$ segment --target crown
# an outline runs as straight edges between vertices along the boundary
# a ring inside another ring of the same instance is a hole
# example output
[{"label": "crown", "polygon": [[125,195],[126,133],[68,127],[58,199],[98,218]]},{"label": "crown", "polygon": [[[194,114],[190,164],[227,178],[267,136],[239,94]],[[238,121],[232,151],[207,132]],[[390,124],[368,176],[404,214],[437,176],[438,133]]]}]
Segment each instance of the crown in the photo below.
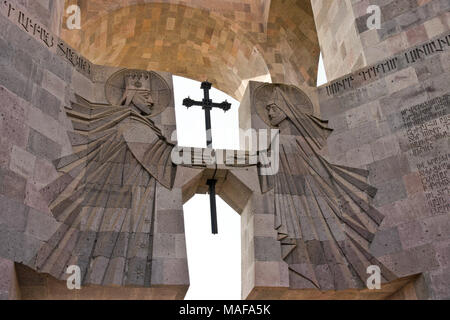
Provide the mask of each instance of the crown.
[{"label": "crown", "polygon": [[125,74],[125,81],[126,89],[130,90],[134,90],[147,91],[151,89],[150,81],[150,77],[149,73],[145,72],[136,71],[132,71]]}]

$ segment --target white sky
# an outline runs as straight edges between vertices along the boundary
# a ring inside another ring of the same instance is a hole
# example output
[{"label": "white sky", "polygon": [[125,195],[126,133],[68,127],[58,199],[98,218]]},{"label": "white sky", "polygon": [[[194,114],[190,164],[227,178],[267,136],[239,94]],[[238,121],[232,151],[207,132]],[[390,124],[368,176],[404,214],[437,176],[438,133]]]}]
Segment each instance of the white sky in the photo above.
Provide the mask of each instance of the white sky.
[{"label": "white sky", "polygon": [[[190,280],[190,287],[185,300],[241,300],[241,250],[240,227],[240,216],[219,197],[217,197],[217,209],[219,234],[214,236],[211,232],[210,212],[208,195],[197,195],[184,205],[184,216]],[[203,100],[203,94],[199,82],[180,77],[174,76],[174,85],[178,142],[180,146],[206,147],[205,119],[204,112],[201,107],[193,107],[188,110],[182,104],[183,99],[189,96],[196,100]],[[212,125],[213,147],[217,149],[239,149],[239,127],[238,114],[239,102],[219,90],[213,89],[210,94],[214,102],[221,102],[227,99],[232,105],[231,110],[226,113],[218,110],[212,111]],[[319,64],[318,86],[327,82],[324,70],[322,55]]]}]

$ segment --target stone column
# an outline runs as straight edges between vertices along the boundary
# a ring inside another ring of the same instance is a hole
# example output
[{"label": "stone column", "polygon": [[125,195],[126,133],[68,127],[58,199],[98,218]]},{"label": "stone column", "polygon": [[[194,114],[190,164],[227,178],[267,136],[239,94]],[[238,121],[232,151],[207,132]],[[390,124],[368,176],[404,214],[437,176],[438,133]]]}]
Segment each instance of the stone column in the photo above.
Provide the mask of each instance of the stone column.
[{"label": "stone column", "polygon": [[152,286],[180,286],[180,299],[183,299],[186,292],[189,286],[189,278],[186,247],[183,212],[182,192],[180,188],[174,187],[171,191],[159,184],[157,188],[155,214],[153,241],[152,275],[151,282]]},{"label": "stone column", "polygon": [[8,260],[0,258],[0,300],[20,300],[20,292],[16,273],[14,263],[13,261]]}]

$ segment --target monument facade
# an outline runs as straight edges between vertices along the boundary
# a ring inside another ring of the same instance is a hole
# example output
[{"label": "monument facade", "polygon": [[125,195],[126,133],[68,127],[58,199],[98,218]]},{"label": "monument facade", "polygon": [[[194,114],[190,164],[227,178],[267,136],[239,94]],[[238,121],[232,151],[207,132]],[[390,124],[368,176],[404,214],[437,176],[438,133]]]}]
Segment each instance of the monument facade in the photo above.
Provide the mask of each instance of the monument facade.
[{"label": "monument facade", "polygon": [[[196,194],[209,192],[207,181],[216,180],[215,191],[241,215],[242,261],[242,299],[450,299],[450,223],[448,161],[448,141],[450,78],[450,3],[442,0],[385,0],[361,1],[300,0],[278,1],[256,0],[228,1],[147,1],[137,4],[133,1],[1,1],[0,5],[0,209],[0,299],[183,299],[189,286],[182,205]],[[278,131],[263,148],[257,140],[242,136],[242,150],[180,150],[172,133],[176,129],[172,74],[209,82],[241,101],[239,118],[241,130]],[[82,19],[81,30],[67,29],[68,5],[79,6]],[[316,88],[318,53],[322,52],[329,83]],[[79,267],[82,290],[68,290],[69,266]],[[381,22],[379,28],[368,28],[369,5],[380,8]],[[368,288],[369,268],[376,266],[380,273],[380,288]],[[189,163],[174,161],[176,155]],[[225,162],[216,161],[221,153]]]}]

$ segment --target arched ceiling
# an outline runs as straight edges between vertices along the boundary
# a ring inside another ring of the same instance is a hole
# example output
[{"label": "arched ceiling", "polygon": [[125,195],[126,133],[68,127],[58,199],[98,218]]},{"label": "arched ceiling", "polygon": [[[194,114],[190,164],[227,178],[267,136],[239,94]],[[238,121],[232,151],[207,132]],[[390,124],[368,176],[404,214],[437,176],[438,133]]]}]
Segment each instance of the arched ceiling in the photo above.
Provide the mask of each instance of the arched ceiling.
[{"label": "arched ceiling", "polygon": [[61,38],[93,62],[101,65],[118,66],[168,72],[200,81],[207,79],[217,88],[238,99],[242,97],[248,80],[271,78],[273,82],[315,86],[317,74],[317,67],[320,52],[310,0],[165,0],[66,0],[66,7],[71,4],[77,4],[81,9],[82,26],[80,30],[61,29]]}]

